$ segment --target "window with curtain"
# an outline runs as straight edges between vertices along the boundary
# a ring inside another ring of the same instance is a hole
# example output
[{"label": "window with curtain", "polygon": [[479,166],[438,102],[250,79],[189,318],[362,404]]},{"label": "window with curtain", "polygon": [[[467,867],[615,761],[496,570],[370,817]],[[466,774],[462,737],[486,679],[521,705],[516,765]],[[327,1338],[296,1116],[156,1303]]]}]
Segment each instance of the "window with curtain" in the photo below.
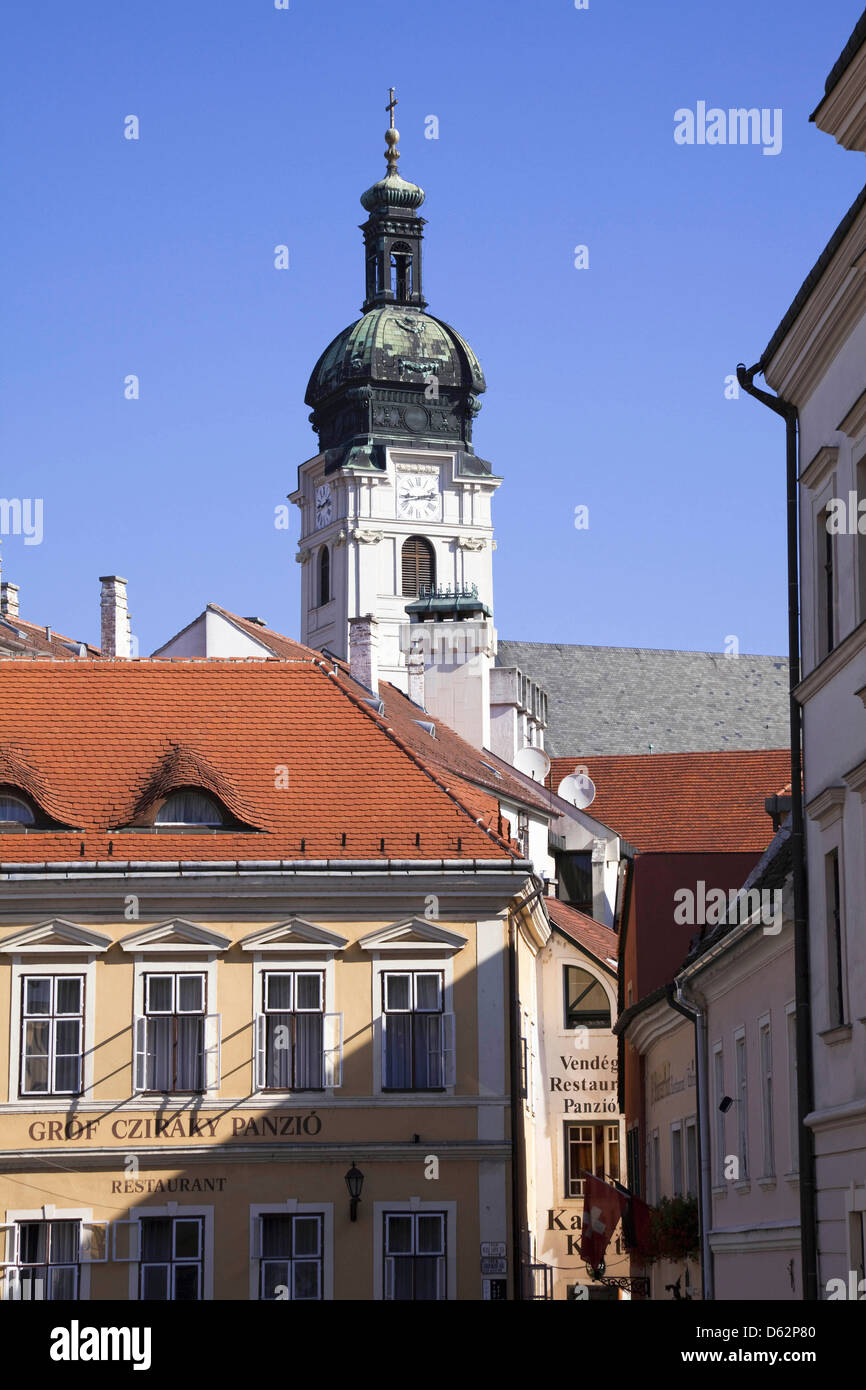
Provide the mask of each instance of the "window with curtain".
[{"label": "window with curtain", "polygon": [[444,1300],[446,1296],[446,1277],[445,1214],[433,1212],[389,1213],[384,1213],[384,1296],[386,1300],[403,1301],[421,1301]]},{"label": "window with curtain", "polygon": [[142,1217],[140,1222],[141,1244],[139,1271],[139,1298],[144,1301],[197,1301],[202,1299],[203,1221],[202,1217]]},{"label": "window with curtain", "polygon": [[322,1299],[323,1269],[323,1250],[322,1217],[318,1215],[293,1215],[278,1213],[260,1215],[260,1299],[267,1300],[313,1301]]},{"label": "window with curtain", "polygon": [[430,542],[425,537],[413,536],[405,541],[402,548],[402,594],[417,599],[422,587],[431,588],[436,582],[434,550]]},{"label": "window with curtain", "polygon": [[265,1088],[280,1090],[322,1089],[324,1085],[324,976],[322,972],[293,971],[289,972],[267,972],[263,977],[263,1004],[265,1023]]},{"label": "window with curtain", "polygon": [[17,1222],[15,1266],[7,1271],[7,1298],[24,1301],[75,1300],[79,1297],[80,1253],[80,1223],[76,1220],[32,1221]]},{"label": "window with curtain", "polygon": [[382,976],[383,1090],[421,1090],[442,1089],[446,1084],[446,1016],[443,1012],[444,982],[442,972],[402,971],[387,971]]},{"label": "window with curtain", "polygon": [[145,1090],[156,1092],[199,1092],[205,1090],[205,975],[200,973],[150,973],[144,977],[145,997]]},{"label": "window with curtain", "polygon": [[565,1126],[566,1152],[566,1174],[565,1197],[582,1197],[584,1193],[585,1172],[588,1172],[602,1180],[619,1179],[619,1125],[599,1124],[581,1124],[568,1122]]},{"label": "window with curtain", "polygon": [[223,813],[216,801],[197,789],[189,788],[174,792],[168,797],[155,816],[155,823],[167,825],[198,825],[206,827],[215,827],[223,824]]},{"label": "window with curtain", "polygon": [[27,975],[22,980],[20,1095],[45,1094],[79,1094],[81,1090],[84,1007],[84,977],[69,975]]},{"label": "window with curtain", "polygon": [[611,1011],[607,993],[601,982],[581,967],[565,965],[564,970],[565,1002],[565,1028],[570,1029],[579,1027],[596,1028],[609,1028],[611,1024]]},{"label": "window with curtain", "polygon": [[329,602],[331,598],[330,573],[330,555],[328,546],[322,546],[319,555],[319,605],[323,606]]}]

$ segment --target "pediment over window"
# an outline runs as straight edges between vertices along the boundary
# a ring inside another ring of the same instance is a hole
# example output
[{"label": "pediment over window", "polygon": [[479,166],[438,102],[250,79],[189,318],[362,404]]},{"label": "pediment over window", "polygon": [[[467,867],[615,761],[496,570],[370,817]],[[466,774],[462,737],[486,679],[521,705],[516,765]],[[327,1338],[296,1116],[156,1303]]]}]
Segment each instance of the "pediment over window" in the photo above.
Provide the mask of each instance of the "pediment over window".
[{"label": "pediment over window", "polygon": [[435,951],[450,953],[458,951],[468,944],[467,938],[455,931],[423,917],[411,917],[393,925],[378,930],[362,938],[358,943],[364,951]]},{"label": "pediment over window", "polygon": [[158,954],[167,953],[206,954],[224,951],[232,945],[231,939],[208,928],[180,919],[171,920],[139,930],[121,939],[119,944],[124,951],[132,953],[140,952]]},{"label": "pediment over window", "polygon": [[243,938],[240,944],[244,951],[259,952],[271,954],[298,953],[324,953],[342,951],[348,944],[348,939],[334,932],[299,917],[294,917],[284,922],[253,933]]},{"label": "pediment over window", "polygon": [[51,919],[40,924],[26,928],[0,940],[0,954],[33,955],[44,954],[74,956],[85,956],[106,951],[112,944],[112,939],[103,934],[63,919]]}]

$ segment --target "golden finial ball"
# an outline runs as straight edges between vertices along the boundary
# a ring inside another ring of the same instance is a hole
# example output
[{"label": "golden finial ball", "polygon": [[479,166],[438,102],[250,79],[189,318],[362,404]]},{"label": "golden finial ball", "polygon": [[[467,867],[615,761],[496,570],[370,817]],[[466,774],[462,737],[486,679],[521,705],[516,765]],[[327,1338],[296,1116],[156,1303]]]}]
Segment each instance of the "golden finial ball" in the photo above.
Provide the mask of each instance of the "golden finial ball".
[{"label": "golden finial ball", "polygon": [[386,143],[390,146],[396,145],[399,141],[399,131],[392,127],[385,131],[385,137]]}]

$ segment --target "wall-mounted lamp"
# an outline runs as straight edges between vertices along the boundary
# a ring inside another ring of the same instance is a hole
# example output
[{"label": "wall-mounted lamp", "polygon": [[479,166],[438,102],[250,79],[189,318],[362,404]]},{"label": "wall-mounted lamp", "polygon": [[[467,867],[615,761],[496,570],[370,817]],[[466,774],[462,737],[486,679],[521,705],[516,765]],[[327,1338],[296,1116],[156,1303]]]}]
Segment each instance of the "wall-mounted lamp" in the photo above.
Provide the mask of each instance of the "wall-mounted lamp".
[{"label": "wall-mounted lamp", "polygon": [[720,1102],[718,1107],[720,1112],[726,1114],[735,1102],[732,1097],[725,1095]]},{"label": "wall-mounted lamp", "polygon": [[354,1159],[352,1166],[345,1176],[346,1183],[350,1198],[350,1220],[354,1222],[357,1218],[357,1209],[361,1199],[361,1193],[364,1181],[364,1174],[355,1166]]}]

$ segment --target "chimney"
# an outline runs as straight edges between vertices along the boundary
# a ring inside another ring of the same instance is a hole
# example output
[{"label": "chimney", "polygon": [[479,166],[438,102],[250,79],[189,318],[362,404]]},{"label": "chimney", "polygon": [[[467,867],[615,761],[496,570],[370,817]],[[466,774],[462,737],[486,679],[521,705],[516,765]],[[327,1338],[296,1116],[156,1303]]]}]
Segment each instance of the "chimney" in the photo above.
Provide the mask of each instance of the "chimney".
[{"label": "chimney", "polygon": [[13,619],[19,618],[19,586],[10,582],[1,582],[0,587],[0,615]]},{"label": "chimney", "polygon": [[408,697],[417,705],[424,709],[424,676],[425,664],[422,641],[416,638],[412,642],[407,662],[408,674]]},{"label": "chimney", "polygon": [[101,590],[101,644],[103,657],[129,659],[131,652],[131,634],[130,619],[127,607],[127,580],[118,576],[100,576]]},{"label": "chimney", "polygon": [[351,676],[378,697],[378,622],[371,613],[364,616],[349,619],[349,661]]}]

